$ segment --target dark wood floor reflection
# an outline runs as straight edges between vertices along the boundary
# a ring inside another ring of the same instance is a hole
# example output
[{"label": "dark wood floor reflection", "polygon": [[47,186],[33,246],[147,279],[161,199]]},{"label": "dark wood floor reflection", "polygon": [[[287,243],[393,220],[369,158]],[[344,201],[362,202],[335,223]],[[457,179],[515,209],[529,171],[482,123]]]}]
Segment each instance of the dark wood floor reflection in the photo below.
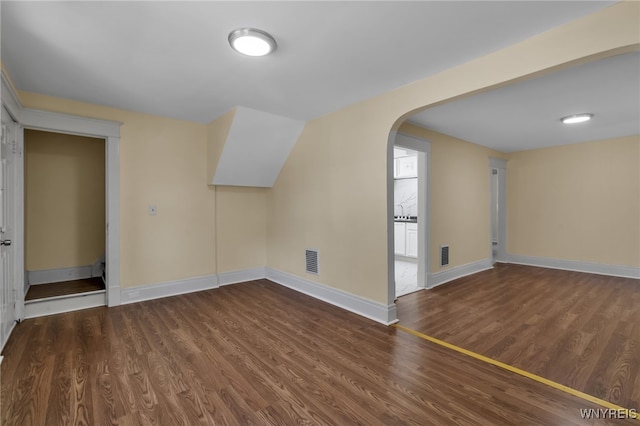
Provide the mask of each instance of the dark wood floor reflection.
[{"label": "dark wood floor reflection", "polygon": [[640,410],[640,280],[515,265],[497,264],[496,268],[463,278],[433,289],[420,291],[400,298],[397,304],[400,323],[404,326],[516,367],[627,408]]},{"label": "dark wood floor reflection", "polygon": [[25,321],[17,326],[5,349],[2,367],[2,425],[139,424],[182,425],[240,424],[427,425],[463,424],[467,425],[530,424],[558,425],[591,424],[581,420],[579,409],[598,407],[557,390],[446,349],[396,329],[381,325],[264,280],[114,308],[98,308]]}]

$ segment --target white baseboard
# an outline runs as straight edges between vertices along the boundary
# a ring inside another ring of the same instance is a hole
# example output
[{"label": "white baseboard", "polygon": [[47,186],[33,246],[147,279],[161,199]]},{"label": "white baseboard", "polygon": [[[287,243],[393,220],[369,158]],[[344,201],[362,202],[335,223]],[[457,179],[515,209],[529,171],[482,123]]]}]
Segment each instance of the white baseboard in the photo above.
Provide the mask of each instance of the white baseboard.
[{"label": "white baseboard", "polygon": [[73,280],[91,278],[92,276],[92,265],[85,266],[82,266],[56,269],[28,271],[26,273],[28,285],[32,285],[45,284]]},{"label": "white baseboard", "polygon": [[196,277],[147,285],[128,288],[121,288],[121,304],[126,304],[161,298],[200,291],[218,288],[219,287],[217,274],[205,276]]},{"label": "white baseboard", "polygon": [[[12,321],[12,323],[7,334],[2,336],[2,340],[0,343],[0,353],[4,350],[4,346],[5,346],[8,340],[16,325],[16,321]],[[3,357],[1,355],[0,357],[0,365],[2,362]]]},{"label": "white baseboard", "polygon": [[106,295],[104,290],[95,292],[77,294],[45,299],[41,299],[25,302],[24,309],[24,318],[32,318],[68,312],[102,306],[106,306]]},{"label": "white baseboard", "polygon": [[266,278],[274,282],[294,290],[308,295],[382,324],[387,325],[397,322],[396,304],[386,305],[337,289],[304,279],[300,277],[271,268],[266,267]]},{"label": "white baseboard", "polygon": [[[117,292],[118,288],[109,289],[110,295],[109,306],[114,306],[118,304],[127,304],[217,288],[221,286],[267,278],[276,283],[305,294],[385,325],[389,325],[397,322],[396,304],[385,305],[347,292],[310,281],[300,277],[270,268],[258,267],[244,270],[227,272],[211,275],[128,288],[119,288],[120,303],[117,302],[111,293]],[[90,306],[84,306],[77,307],[73,302],[63,308],[46,308],[45,312],[34,314],[33,309],[24,315],[27,318],[57,313],[89,307],[105,305],[106,301],[103,294],[102,300]],[[89,265],[89,273],[92,271]]]},{"label": "white baseboard", "polygon": [[[121,287],[119,286],[115,286],[111,287],[108,287],[107,298],[107,306],[110,307],[118,306],[121,304],[122,294]],[[107,286],[106,282],[104,286]]]},{"label": "white baseboard", "polygon": [[217,274],[218,278],[218,282],[220,286],[222,286],[266,278],[266,267],[258,267],[256,268],[242,270],[226,272],[222,272]]},{"label": "white baseboard", "polygon": [[640,279],[640,267],[625,266],[604,264],[581,261],[559,259],[509,254],[507,256],[507,262],[517,264],[549,268],[589,273],[619,277]]},{"label": "white baseboard", "polygon": [[[227,285],[266,278],[276,283],[305,294],[385,325],[389,325],[397,322],[397,313],[395,304],[386,305],[337,289],[271,268],[260,267],[250,269],[184,279],[128,288],[119,288],[120,304],[127,304],[217,288],[223,285]],[[68,311],[105,305],[106,300],[104,294],[101,300],[90,306],[82,306],[78,307],[74,304],[63,307]],[[40,316],[55,313],[66,312],[56,308],[48,308],[46,312],[34,316]],[[117,305],[111,294],[109,306]],[[30,311],[24,315],[29,318],[35,315]],[[117,288],[109,289],[109,293],[118,292]]]},{"label": "white baseboard", "polygon": [[403,261],[407,262],[416,263],[416,265],[418,261],[417,257],[411,257],[395,254],[394,257],[395,260]]},{"label": "white baseboard", "polygon": [[219,274],[129,288],[121,289],[121,304],[126,304],[217,288],[221,286],[267,278],[276,283],[329,303],[380,323],[387,325],[397,322],[396,304],[392,304],[387,306],[358,296],[270,268],[260,267],[244,270],[219,273]]},{"label": "white baseboard", "polygon": [[442,271],[435,273],[429,273],[427,280],[427,288],[433,288],[459,278],[477,273],[486,270],[494,268],[490,259],[483,259],[478,261],[458,266]]}]

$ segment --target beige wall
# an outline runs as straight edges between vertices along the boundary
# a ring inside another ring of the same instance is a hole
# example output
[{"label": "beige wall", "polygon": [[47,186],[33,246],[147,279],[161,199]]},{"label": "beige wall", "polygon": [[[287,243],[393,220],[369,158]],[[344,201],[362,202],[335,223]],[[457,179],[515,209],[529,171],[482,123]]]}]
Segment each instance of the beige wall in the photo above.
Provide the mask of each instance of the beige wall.
[{"label": "beige wall", "polygon": [[[266,191],[232,187],[218,188],[207,185],[210,166],[207,162],[207,152],[216,136],[228,130],[225,119],[206,125],[161,117],[19,91],[21,102],[27,107],[122,122],[120,148],[120,158],[121,286],[128,287],[158,283],[236,270],[265,266],[264,248],[266,244],[265,213]],[[157,205],[157,216],[149,216],[147,209],[150,204]],[[216,259],[220,262],[220,270],[216,265]],[[217,220],[218,213],[223,219]],[[219,228],[216,236],[216,224]]]},{"label": "beige wall", "polygon": [[[283,168],[269,196],[268,229],[268,263],[270,267],[376,300],[381,300],[386,287],[380,285],[387,272],[386,221],[386,145],[374,145],[376,134],[388,134],[388,130],[368,121],[366,114],[359,115],[357,125],[350,116],[337,114],[318,119],[307,124]],[[313,248],[319,250],[319,276],[305,273],[305,248]]]},{"label": "beige wall", "polygon": [[[268,238],[268,265],[384,304],[391,303],[393,296],[388,284],[387,257],[388,227],[387,208],[387,148],[389,131],[412,111],[453,98],[533,76],[589,59],[639,48],[640,36],[637,30],[637,18],[640,5],[634,2],[624,2],[491,54],[363,102],[358,103],[309,122],[291,153],[269,197]],[[306,247],[318,248],[320,252],[320,274],[316,276],[304,273],[303,253]]]},{"label": "beige wall", "polygon": [[25,144],[25,267],[27,271],[44,270],[91,265],[105,253],[105,140],[30,130],[25,130],[24,136]]},{"label": "beige wall", "polygon": [[216,224],[218,245],[217,256],[217,272],[227,272],[266,266],[266,206],[268,189],[262,188],[252,188],[216,186]]},{"label": "beige wall", "polygon": [[[261,188],[251,188],[228,186],[210,186],[215,193],[216,264],[216,272],[229,272],[266,266],[266,211],[267,189]],[[207,125],[207,183],[211,183],[237,109],[234,108]]]},{"label": "beige wall", "polygon": [[507,251],[512,254],[583,261],[615,265],[640,266],[640,135],[631,137],[513,153],[509,155],[507,173]]},{"label": "beige wall", "polygon": [[[28,93],[20,92],[20,97],[24,105],[28,107],[122,122],[120,148],[120,214],[121,286],[128,287],[205,275],[214,273],[215,254],[214,237],[214,192],[206,184],[206,129],[204,125]],[[157,216],[149,216],[147,210],[149,204],[155,204],[159,210]]]},{"label": "beige wall", "polygon": [[[490,258],[489,236],[490,232],[489,203],[489,157],[504,158],[504,154],[476,144],[406,123],[400,127],[399,131],[431,141],[431,168],[430,173],[431,183],[431,255],[430,272],[435,273],[448,268]],[[440,245],[450,245],[450,265],[445,268],[440,268],[439,249]]]}]

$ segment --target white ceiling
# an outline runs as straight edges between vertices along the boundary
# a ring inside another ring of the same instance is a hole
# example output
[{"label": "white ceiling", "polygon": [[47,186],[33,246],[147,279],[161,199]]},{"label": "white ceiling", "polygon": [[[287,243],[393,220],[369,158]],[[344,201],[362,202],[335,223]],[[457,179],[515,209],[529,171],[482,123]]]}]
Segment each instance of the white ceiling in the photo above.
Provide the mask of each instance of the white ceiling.
[{"label": "white ceiling", "polygon": [[[552,74],[457,100],[428,109],[408,119],[409,121],[424,127],[501,151],[509,152],[627,136],[640,134],[640,53],[636,52],[617,56],[563,70]],[[571,125],[561,124],[560,119],[566,116],[585,112],[594,114],[594,118],[589,122]]]},{"label": "white ceiling", "polygon": [[[82,101],[200,122],[208,122],[236,106],[243,106],[304,121],[417,80],[507,46],[605,7],[613,2],[580,1],[454,2],[265,2],[17,2],[1,1],[1,58],[18,89]],[[247,58],[231,50],[227,42],[228,32],[243,26],[253,26],[270,32],[279,44],[276,54],[263,58]]]}]

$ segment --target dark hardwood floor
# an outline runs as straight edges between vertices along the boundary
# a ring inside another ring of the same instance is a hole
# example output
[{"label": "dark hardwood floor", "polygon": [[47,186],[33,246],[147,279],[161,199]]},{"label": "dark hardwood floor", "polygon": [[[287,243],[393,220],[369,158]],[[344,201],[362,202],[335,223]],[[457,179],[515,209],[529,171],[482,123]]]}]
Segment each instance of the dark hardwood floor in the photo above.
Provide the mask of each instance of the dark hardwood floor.
[{"label": "dark hardwood floor", "polygon": [[104,283],[101,277],[91,278],[44,284],[31,285],[25,297],[25,301],[33,300],[65,295],[96,291],[105,289]]},{"label": "dark hardwood floor", "polygon": [[104,307],[27,320],[17,326],[4,351],[1,392],[3,425],[121,424],[126,425],[264,424],[403,425],[491,425],[510,424],[569,425],[594,423],[580,419],[580,409],[598,406],[552,388],[447,349],[391,327],[381,325],[265,280],[261,280],[202,292],[112,308]]},{"label": "dark hardwood floor", "polygon": [[640,410],[640,280],[613,277],[516,265],[497,264],[496,268],[463,278],[431,290],[422,291],[399,298],[397,305],[400,323],[404,326],[471,351],[493,358],[502,362],[627,408]]}]

